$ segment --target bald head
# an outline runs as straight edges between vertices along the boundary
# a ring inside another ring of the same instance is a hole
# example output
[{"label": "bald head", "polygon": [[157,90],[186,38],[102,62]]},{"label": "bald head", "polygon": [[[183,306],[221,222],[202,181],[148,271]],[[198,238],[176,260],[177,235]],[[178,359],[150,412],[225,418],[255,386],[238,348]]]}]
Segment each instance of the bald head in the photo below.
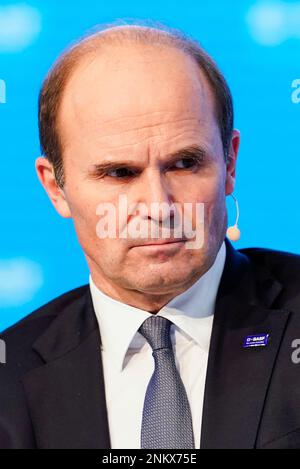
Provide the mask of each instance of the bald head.
[{"label": "bald head", "polygon": [[[78,134],[76,127],[82,126],[84,122],[90,119],[93,112],[101,114],[104,134],[106,122],[118,115],[122,127],[122,117],[128,119],[130,115],[138,113],[141,117],[148,112],[156,112],[155,103],[165,99],[164,114],[175,111],[176,103],[181,106],[184,99],[188,105],[186,91],[189,85],[189,96],[195,95],[195,103],[203,104],[202,94],[210,95],[213,105],[209,112],[214,112],[223,145],[225,159],[228,152],[233,126],[233,113],[231,96],[227,84],[213,61],[196,42],[192,41],[176,31],[165,29],[131,25],[106,28],[80,41],[60,57],[45,80],[40,94],[39,107],[39,120],[41,147],[43,153],[53,165],[59,187],[63,187],[65,179],[63,160],[64,151],[68,148],[66,144]],[[64,128],[67,120],[69,129]]]},{"label": "bald head", "polygon": [[181,133],[189,120],[197,120],[200,124],[202,131],[219,133],[215,112],[214,96],[208,81],[193,59],[177,49],[164,47],[159,49],[151,45],[147,46],[124,44],[107,47],[104,51],[82,59],[76,70],[69,79],[62,98],[57,120],[65,160],[70,154],[70,158],[80,147],[80,152],[89,151],[94,154],[101,149],[108,151],[125,147],[131,151],[141,140],[150,138],[154,139],[165,130],[166,124],[174,122],[181,116],[180,124],[174,128],[175,132]]}]

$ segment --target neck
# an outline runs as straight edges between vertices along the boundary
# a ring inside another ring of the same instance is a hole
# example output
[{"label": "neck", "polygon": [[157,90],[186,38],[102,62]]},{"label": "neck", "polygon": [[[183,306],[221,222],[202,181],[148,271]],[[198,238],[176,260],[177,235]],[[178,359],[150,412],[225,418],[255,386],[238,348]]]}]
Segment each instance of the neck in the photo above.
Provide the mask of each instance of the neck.
[{"label": "neck", "polygon": [[198,275],[190,281],[173,288],[172,290],[165,292],[157,292],[141,291],[122,287],[99,275],[97,271],[93,269],[90,269],[92,279],[97,288],[105,294],[115,300],[142,310],[155,314],[174,298],[185,291],[197,281],[200,276]]}]

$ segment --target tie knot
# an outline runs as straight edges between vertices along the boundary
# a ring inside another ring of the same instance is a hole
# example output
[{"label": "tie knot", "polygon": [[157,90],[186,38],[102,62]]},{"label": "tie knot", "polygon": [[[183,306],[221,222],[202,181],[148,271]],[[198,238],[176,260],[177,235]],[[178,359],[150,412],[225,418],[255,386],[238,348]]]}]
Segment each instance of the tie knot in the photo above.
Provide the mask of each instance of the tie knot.
[{"label": "tie knot", "polygon": [[169,320],[163,317],[153,315],[144,321],[139,330],[139,331],[145,338],[150,345],[153,351],[157,349],[164,348],[172,348],[170,336],[170,328],[172,324]]}]

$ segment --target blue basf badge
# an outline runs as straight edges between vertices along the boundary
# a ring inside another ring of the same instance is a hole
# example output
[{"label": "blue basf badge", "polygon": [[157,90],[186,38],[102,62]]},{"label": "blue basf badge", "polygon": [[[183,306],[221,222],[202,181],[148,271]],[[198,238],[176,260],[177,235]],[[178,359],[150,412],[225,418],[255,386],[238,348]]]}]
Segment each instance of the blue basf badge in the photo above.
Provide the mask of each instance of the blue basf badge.
[{"label": "blue basf badge", "polygon": [[243,346],[244,348],[259,347],[263,347],[267,345],[268,343],[269,338],[269,334],[258,334],[260,335],[255,335],[247,336],[244,341]]}]

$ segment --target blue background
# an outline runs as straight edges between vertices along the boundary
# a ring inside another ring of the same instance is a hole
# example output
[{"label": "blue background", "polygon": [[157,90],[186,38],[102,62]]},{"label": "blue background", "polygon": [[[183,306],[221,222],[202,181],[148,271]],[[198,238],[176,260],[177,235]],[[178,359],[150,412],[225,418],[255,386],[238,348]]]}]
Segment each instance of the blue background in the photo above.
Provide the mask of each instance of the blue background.
[{"label": "blue background", "polygon": [[[72,221],[60,218],[50,203],[35,174],[34,162],[39,153],[37,121],[37,97],[42,80],[54,60],[65,47],[95,25],[122,19],[152,19],[182,30],[194,36],[216,60],[226,77],[233,93],[235,106],[235,125],[242,133],[242,142],[239,155],[236,194],[240,203],[242,237],[235,247],[259,246],[300,253],[299,178],[299,131],[300,105],[292,102],[292,81],[300,77],[300,2],[215,0],[203,2],[187,0],[183,2],[166,1],[136,2],[131,0],[108,2],[92,0],[48,0],[17,3],[0,0],[0,78],[6,82],[6,104],[0,104],[1,205],[0,300],[0,330],[4,329],[39,306],[60,294],[88,282],[88,270],[74,231]],[[234,222],[234,205],[231,198],[228,202],[230,221]]]}]

